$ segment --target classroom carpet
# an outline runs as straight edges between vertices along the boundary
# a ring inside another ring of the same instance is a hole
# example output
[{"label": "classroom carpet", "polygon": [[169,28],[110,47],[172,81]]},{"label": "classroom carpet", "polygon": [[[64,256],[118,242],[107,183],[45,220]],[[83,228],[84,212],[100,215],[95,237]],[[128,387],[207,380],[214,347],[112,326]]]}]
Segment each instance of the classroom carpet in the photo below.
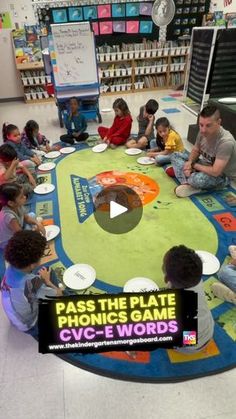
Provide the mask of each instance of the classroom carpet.
[{"label": "classroom carpet", "polygon": [[[89,288],[76,293],[86,295],[110,293],[121,293],[124,285],[129,279],[136,277],[146,277],[152,279],[160,287],[164,287],[162,268],[163,255],[174,245],[184,244],[196,250],[205,250],[216,255],[222,264],[226,262],[228,257],[228,246],[236,243],[236,208],[235,203],[236,193],[231,187],[217,192],[198,195],[184,199],[177,198],[174,193],[175,181],[167,176],[163,169],[155,166],[144,166],[137,163],[138,156],[129,156],[125,154],[125,147],[120,147],[114,150],[109,149],[102,153],[93,153],[91,148],[97,142],[97,137],[90,137],[88,143],[75,144],[76,151],[68,155],[62,155],[54,160],[57,168],[50,172],[38,173],[38,182],[52,183],[57,187],[53,193],[45,195],[34,195],[30,204],[30,210],[34,210],[38,216],[43,217],[45,224],[58,224],[61,228],[61,234],[48,244],[41,264],[52,266],[61,282],[66,268],[76,263],[85,263],[94,267],[97,274],[96,282]],[[211,293],[210,285],[217,280],[217,276],[203,276],[206,297],[215,321],[214,336],[206,348],[197,354],[185,355],[170,349],[157,349],[151,352],[139,351],[134,354],[118,351],[91,354],[67,353],[59,356],[69,363],[97,374],[119,379],[143,382],[172,382],[196,378],[221,372],[236,367],[236,307],[217,298]],[[103,188],[117,184],[122,184],[134,188],[141,198],[143,205],[143,218],[135,229],[123,235],[109,234],[98,226],[91,212],[87,219],[82,219],[76,203],[76,187],[79,178],[79,184],[88,183],[92,195],[96,195]],[[1,274],[4,268],[1,259]]]}]

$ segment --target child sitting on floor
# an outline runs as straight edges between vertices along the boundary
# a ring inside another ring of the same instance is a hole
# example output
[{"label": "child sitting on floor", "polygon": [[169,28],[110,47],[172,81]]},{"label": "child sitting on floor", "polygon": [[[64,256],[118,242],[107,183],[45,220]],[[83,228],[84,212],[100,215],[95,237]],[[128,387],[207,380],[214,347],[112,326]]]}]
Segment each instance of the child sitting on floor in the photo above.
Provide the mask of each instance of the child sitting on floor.
[{"label": "child sitting on floor", "polygon": [[165,281],[168,287],[174,289],[184,289],[196,292],[198,295],[198,313],[197,317],[198,321],[198,344],[188,348],[182,347],[176,349],[181,352],[190,352],[190,353],[198,351],[204,348],[213,336],[214,326],[214,321],[209,308],[208,307],[204,291],[202,278],[202,262],[199,256],[193,250],[188,248],[183,245],[173,247],[165,254],[163,262],[163,271],[165,275]]},{"label": "child sitting on floor", "polygon": [[150,99],[145,105],[140,107],[140,111],[137,119],[139,127],[137,138],[132,138],[128,140],[126,144],[127,148],[134,148],[145,149],[150,146],[149,141],[155,138],[154,132],[154,128],[155,114],[159,108],[159,104],[156,100]]},{"label": "child sitting on floor", "polygon": [[1,286],[2,304],[5,312],[10,321],[18,330],[26,332],[32,330],[37,323],[38,315],[38,299],[50,296],[60,296],[64,293],[60,288],[51,281],[50,272],[44,267],[36,274],[33,272],[39,265],[46,247],[46,239],[39,233],[34,231],[27,230],[17,232],[10,240],[5,250],[5,259],[10,265],[6,270]]},{"label": "child sitting on floor", "polygon": [[22,163],[25,166],[30,170],[34,171],[35,170],[35,166],[40,165],[41,161],[37,155],[36,154],[36,153],[26,147],[25,146],[25,145],[21,143],[21,137],[19,129],[15,125],[11,124],[6,125],[4,122],[2,130],[4,142],[10,145],[14,148],[17,153],[17,157]]},{"label": "child sitting on floor", "polygon": [[80,142],[88,139],[89,135],[86,131],[87,127],[87,123],[85,117],[79,111],[79,103],[76,97],[72,97],[69,102],[69,106],[70,108],[69,113],[66,111],[64,111],[63,116],[65,126],[67,130],[67,134],[62,135],[59,139],[63,142],[73,145],[75,141]]},{"label": "child sitting on floor", "polygon": [[122,98],[118,98],[113,102],[113,107],[115,114],[115,118],[113,123],[110,128],[104,127],[102,126],[98,127],[98,132],[103,141],[104,142],[111,146],[112,149],[119,145],[125,144],[130,135],[132,123],[132,118],[127,104]]},{"label": "child sitting on floor", "polygon": [[211,288],[214,295],[219,298],[236,305],[236,246],[232,244],[229,248],[229,252],[232,258],[228,264],[222,266],[217,275],[220,282],[213,283]]},{"label": "child sitting on floor", "polygon": [[157,132],[156,140],[152,140],[150,144],[151,150],[148,151],[147,156],[150,157],[155,157],[156,164],[161,166],[171,162],[171,154],[174,152],[180,152],[184,151],[184,146],[182,140],[180,136],[176,131],[172,129],[170,123],[168,119],[164,117],[157,119],[155,127]]},{"label": "child sitting on floor", "polygon": [[37,122],[33,120],[29,120],[26,124],[23,132],[21,135],[21,143],[31,150],[37,155],[41,156],[48,152],[56,150],[59,150],[60,146],[50,146],[49,140],[43,135],[39,132],[39,126]]},{"label": "child sitting on floor", "polygon": [[11,145],[7,144],[3,144],[0,148],[0,185],[7,182],[16,182],[22,185],[26,196],[30,195],[36,186],[36,181],[33,174],[17,159],[17,153]]},{"label": "child sitting on floor", "polygon": [[30,226],[31,228],[39,231],[45,235],[45,231],[44,227],[41,223],[35,216],[35,214],[31,213],[27,214],[24,206],[26,202],[26,197],[24,194],[22,186],[16,183],[6,183],[0,186],[0,209],[1,207],[0,216],[0,248],[5,248],[9,240],[14,234],[14,233]]}]

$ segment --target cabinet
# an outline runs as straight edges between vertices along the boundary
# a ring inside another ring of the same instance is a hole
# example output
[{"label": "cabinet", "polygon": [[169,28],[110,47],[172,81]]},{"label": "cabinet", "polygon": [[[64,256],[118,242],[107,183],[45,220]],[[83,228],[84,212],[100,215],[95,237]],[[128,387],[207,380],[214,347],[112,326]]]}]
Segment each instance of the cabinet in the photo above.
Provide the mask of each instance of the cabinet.
[{"label": "cabinet", "polygon": [[48,90],[49,92],[48,86],[51,85],[51,76],[47,76],[45,73],[43,63],[41,62],[36,62],[34,63],[27,63],[17,64],[17,69],[20,73],[20,75],[24,91],[24,98],[26,103],[34,103],[43,102],[54,101],[53,95],[49,95]]}]

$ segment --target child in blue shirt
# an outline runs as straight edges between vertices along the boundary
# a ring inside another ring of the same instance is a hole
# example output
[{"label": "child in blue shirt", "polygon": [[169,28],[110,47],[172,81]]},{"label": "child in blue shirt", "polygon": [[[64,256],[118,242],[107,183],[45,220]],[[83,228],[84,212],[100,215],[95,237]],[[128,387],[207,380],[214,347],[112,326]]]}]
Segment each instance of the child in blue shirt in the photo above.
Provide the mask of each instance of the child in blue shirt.
[{"label": "child in blue shirt", "polygon": [[25,166],[31,171],[34,171],[35,167],[39,165],[41,161],[37,155],[31,150],[21,143],[21,135],[19,130],[18,127],[12,124],[8,124],[8,125],[4,123],[2,129],[4,142],[7,144],[11,145],[15,150],[17,152],[17,156],[20,162]]},{"label": "child in blue shirt", "polygon": [[70,105],[70,109],[69,114],[66,110],[63,115],[64,119],[64,123],[67,130],[67,134],[62,135],[60,138],[61,141],[65,143],[74,144],[75,141],[79,142],[84,141],[89,137],[89,134],[86,132],[87,124],[85,117],[81,114],[79,113],[78,108],[79,110],[79,105],[78,101],[76,97],[72,97],[69,102]]},{"label": "child in blue shirt", "polygon": [[39,232],[23,230],[16,233],[10,240],[5,250],[5,259],[10,264],[7,268],[1,284],[2,303],[4,311],[11,322],[18,330],[26,332],[33,330],[37,323],[38,315],[38,299],[50,296],[59,296],[63,295],[63,291],[52,281],[51,273],[46,267],[41,268],[37,274],[33,272],[39,265],[46,247],[46,239]]}]

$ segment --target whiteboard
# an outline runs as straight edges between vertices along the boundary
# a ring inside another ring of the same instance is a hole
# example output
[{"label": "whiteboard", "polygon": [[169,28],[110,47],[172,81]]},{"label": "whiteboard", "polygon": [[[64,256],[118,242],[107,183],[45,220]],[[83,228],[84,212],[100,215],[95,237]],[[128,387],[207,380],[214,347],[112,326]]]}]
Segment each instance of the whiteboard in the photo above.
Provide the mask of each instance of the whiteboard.
[{"label": "whiteboard", "polygon": [[94,35],[89,22],[77,22],[79,23],[63,24],[59,24],[51,25],[52,35],[52,45],[50,46],[54,77],[56,86],[60,87],[73,85],[76,86],[88,85],[98,83],[98,77],[95,46]]}]

